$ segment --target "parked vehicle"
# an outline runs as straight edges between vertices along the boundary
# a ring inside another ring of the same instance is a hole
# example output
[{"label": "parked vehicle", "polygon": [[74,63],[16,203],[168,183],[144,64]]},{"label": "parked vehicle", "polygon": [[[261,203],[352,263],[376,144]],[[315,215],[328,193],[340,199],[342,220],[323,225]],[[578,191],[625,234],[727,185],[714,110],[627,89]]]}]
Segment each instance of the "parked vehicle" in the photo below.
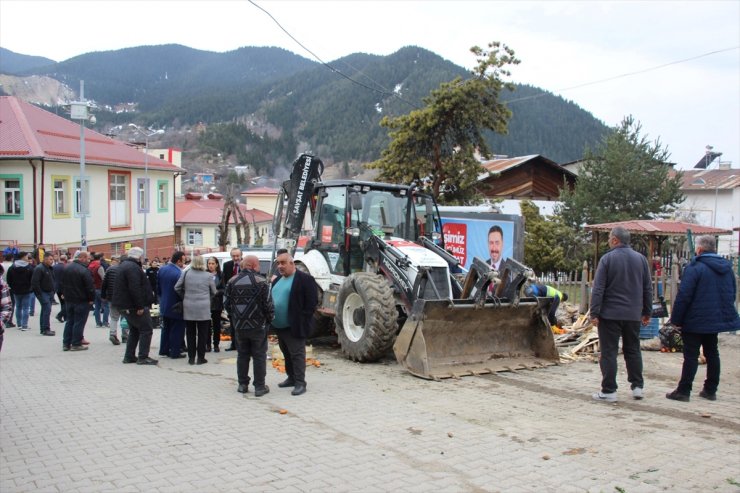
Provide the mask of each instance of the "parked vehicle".
[{"label": "parked vehicle", "polygon": [[413,186],[346,180],[320,181],[321,161],[304,153],[294,163],[291,178],[282,188],[275,216],[274,231],[277,237],[290,243],[300,235],[306,213],[312,218],[311,236],[296,266],[314,276],[320,290],[317,323],[325,329],[333,322],[342,351],[353,361],[375,361],[392,347],[399,362],[414,375],[434,379],[555,364],[559,358],[547,317],[551,298],[521,298],[521,288],[532,272],[514,259],[507,259],[498,273],[478,258],[462,282],[449,272],[458,265],[457,259],[444,250],[439,214],[433,198],[420,192]]}]

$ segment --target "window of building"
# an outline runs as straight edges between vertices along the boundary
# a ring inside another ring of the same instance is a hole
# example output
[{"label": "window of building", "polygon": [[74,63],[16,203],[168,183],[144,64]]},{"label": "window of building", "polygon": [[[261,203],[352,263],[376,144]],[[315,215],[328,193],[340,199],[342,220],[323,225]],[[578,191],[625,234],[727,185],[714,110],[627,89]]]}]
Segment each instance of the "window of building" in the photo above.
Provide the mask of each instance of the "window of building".
[{"label": "window of building", "polygon": [[2,215],[4,218],[23,219],[23,209],[22,194],[23,184],[22,175],[0,175],[0,187],[3,201],[2,210]]},{"label": "window of building", "polygon": [[168,195],[168,186],[169,184],[167,180],[157,180],[157,204],[158,212],[164,212],[168,211],[169,198]]},{"label": "window of building", "polygon": [[203,245],[203,233],[202,228],[187,228],[186,232],[187,238],[187,245],[192,246],[199,246]]},{"label": "window of building", "polygon": [[129,213],[129,184],[130,174],[116,173],[111,172],[109,175],[109,206],[110,228],[119,228],[129,226],[130,222]]},{"label": "window of building", "polygon": [[89,199],[90,183],[89,178],[85,177],[86,178],[74,177],[75,187],[75,216],[89,215]]},{"label": "window of building", "polygon": [[138,212],[149,212],[149,180],[145,178],[138,178],[137,181],[137,208]]},{"label": "window of building", "polygon": [[53,196],[53,204],[52,217],[60,217],[69,216],[69,207],[68,203],[69,197],[69,178],[67,177],[52,176]]}]

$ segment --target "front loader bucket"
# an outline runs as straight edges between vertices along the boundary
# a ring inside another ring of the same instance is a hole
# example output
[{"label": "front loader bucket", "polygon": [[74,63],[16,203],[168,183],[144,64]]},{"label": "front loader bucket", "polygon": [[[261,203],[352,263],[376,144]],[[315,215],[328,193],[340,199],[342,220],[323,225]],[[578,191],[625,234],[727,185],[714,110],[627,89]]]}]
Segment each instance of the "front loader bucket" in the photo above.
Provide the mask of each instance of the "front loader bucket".
[{"label": "front loader bucket", "polygon": [[418,300],[415,304],[411,315],[404,324],[393,347],[398,362],[414,375],[428,379],[457,378],[463,376],[541,367],[558,363],[559,355],[555,346],[553,334],[546,315],[552,298],[523,298],[516,306],[512,303],[487,303],[481,307],[471,300]]}]

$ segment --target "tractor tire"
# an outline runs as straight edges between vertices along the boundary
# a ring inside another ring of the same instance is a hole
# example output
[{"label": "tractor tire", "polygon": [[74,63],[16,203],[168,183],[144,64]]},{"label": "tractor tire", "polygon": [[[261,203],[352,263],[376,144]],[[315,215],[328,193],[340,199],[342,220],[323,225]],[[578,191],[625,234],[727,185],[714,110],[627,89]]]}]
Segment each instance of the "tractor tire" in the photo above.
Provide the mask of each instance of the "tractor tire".
[{"label": "tractor tire", "polygon": [[337,338],[343,352],[349,359],[360,362],[369,362],[376,361],[385,355],[392,346],[398,331],[398,314],[392,289],[387,280],[381,276],[373,273],[354,273],[346,279],[339,290],[335,320]]}]

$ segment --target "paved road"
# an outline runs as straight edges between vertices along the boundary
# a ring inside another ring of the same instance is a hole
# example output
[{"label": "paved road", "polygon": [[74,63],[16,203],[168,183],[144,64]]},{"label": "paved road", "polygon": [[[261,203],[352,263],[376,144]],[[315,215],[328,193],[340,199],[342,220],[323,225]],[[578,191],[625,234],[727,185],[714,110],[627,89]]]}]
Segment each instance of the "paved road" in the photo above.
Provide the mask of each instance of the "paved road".
[{"label": "paved road", "polygon": [[740,491],[740,336],[722,335],[723,377],[718,401],[710,402],[697,397],[688,404],[665,400],[664,394],[674,388],[682,358],[677,354],[646,353],[646,400],[631,401],[623,368],[620,374],[619,404],[594,403],[590,397],[601,379],[596,363],[581,362],[539,370],[465,378],[459,381],[430,382],[409,376],[391,358],[376,364],[356,364],[342,359],[336,349],[321,347],[314,349],[323,366],[307,369],[308,393],[297,398],[275,385],[284,377],[269,367],[267,380],[273,391],[262,398],[237,393],[233,352],[209,353],[209,364],[190,367],[185,360],[161,359],[158,368],[121,364],[123,346],[113,347],[107,340],[107,332],[89,321],[86,336],[92,343],[88,352],[61,352],[61,335],[51,338],[10,328],[0,355],[0,492],[220,492],[224,491],[341,492],[531,492],[569,492]]}]

